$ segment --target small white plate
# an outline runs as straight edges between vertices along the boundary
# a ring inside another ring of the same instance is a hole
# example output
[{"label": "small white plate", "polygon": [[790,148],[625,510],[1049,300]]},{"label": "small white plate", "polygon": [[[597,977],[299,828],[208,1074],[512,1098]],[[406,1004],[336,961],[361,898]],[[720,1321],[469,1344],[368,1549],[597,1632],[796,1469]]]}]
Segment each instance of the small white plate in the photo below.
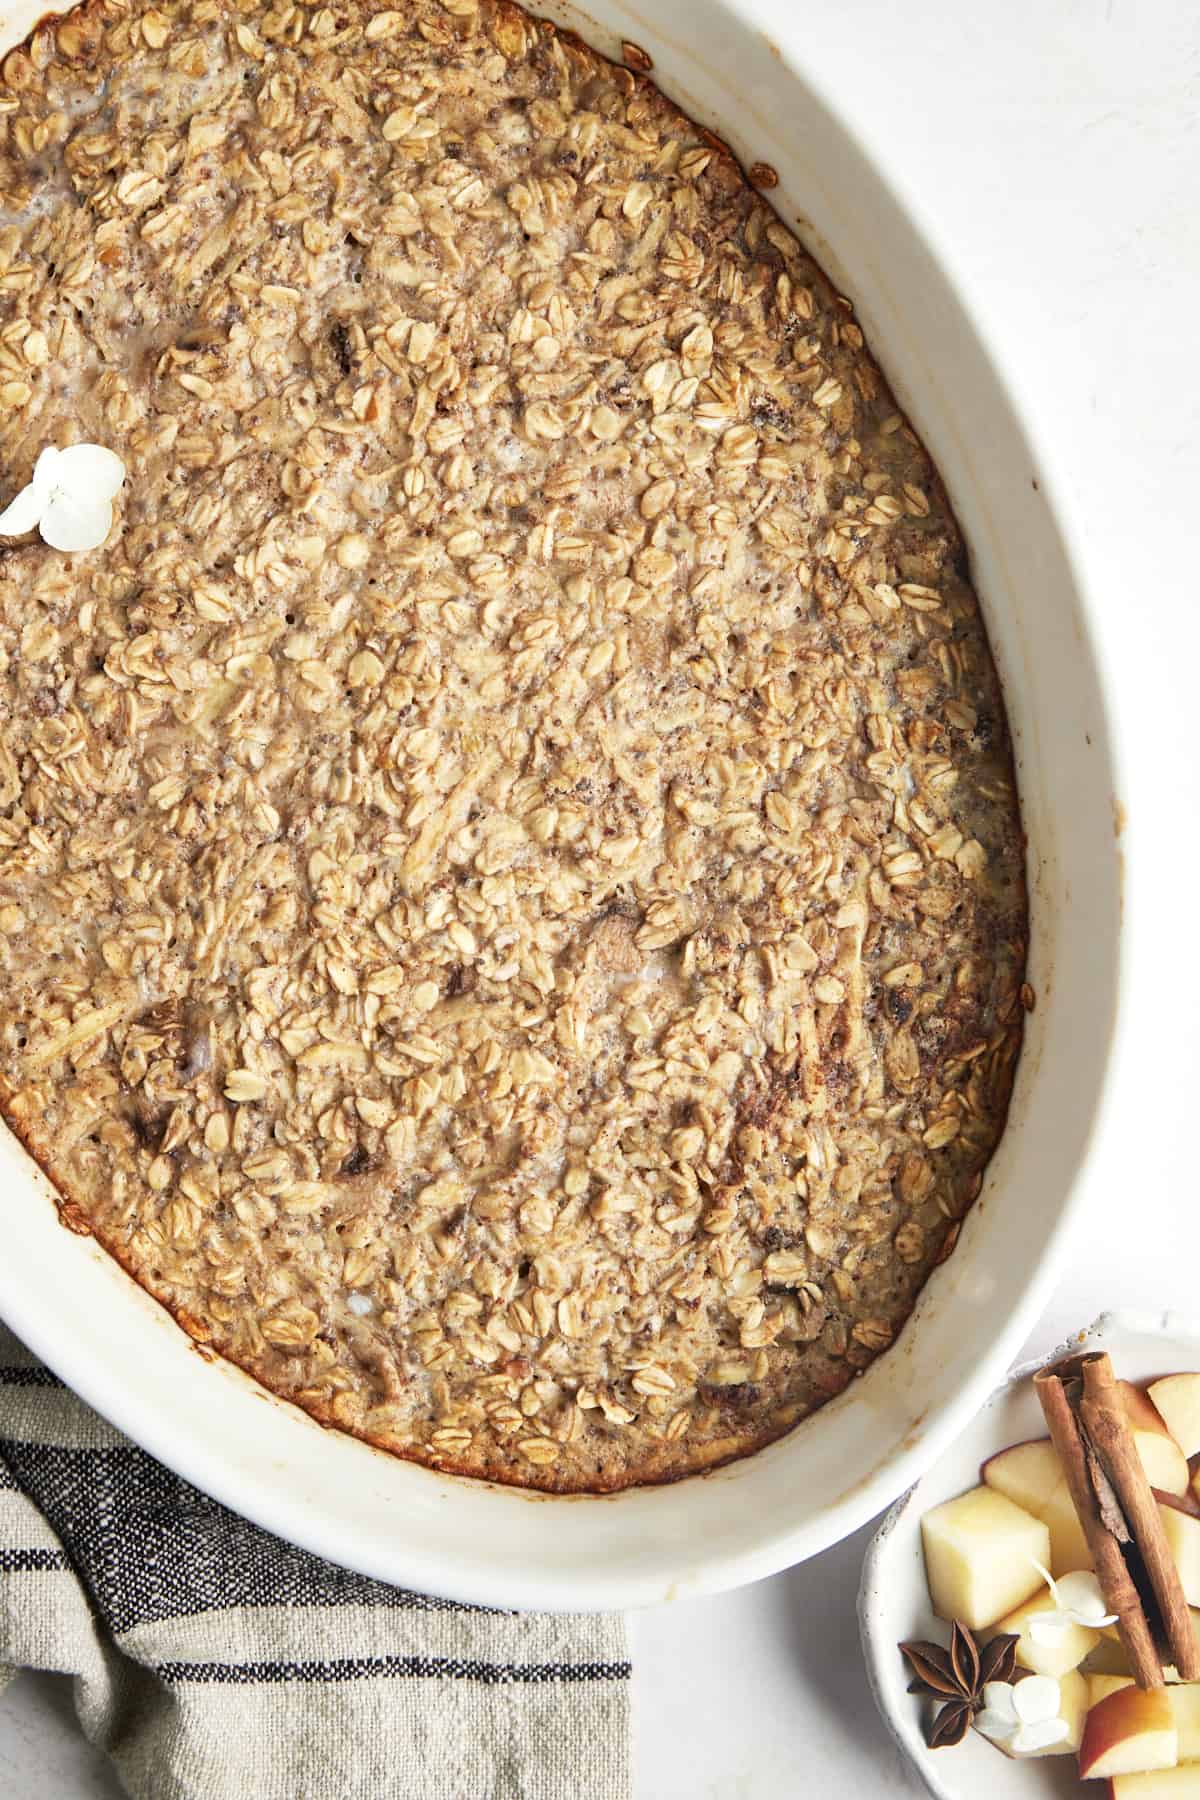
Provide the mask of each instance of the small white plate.
[{"label": "small white plate", "polygon": [[1079,1780],[1073,1755],[1021,1760],[1010,1759],[973,1731],[960,1746],[930,1752],[921,1734],[925,1702],[907,1692],[910,1673],[897,1648],[902,1641],[926,1638],[948,1643],[948,1627],[936,1618],[929,1603],[919,1525],[928,1509],[978,1484],[981,1462],[1007,1445],[1047,1434],[1044,1419],[1030,1379],[1040,1367],[1083,1349],[1109,1351],[1118,1376],[1140,1384],[1164,1374],[1200,1369],[1200,1323],[1174,1315],[1107,1314],[1044,1360],[1020,1366],[982,1408],[970,1427],[890,1511],[872,1542],[865,1561],[858,1600],[859,1623],[870,1682],[881,1713],[896,1740],[937,1800],[1060,1800],[1085,1797],[1089,1786]]}]

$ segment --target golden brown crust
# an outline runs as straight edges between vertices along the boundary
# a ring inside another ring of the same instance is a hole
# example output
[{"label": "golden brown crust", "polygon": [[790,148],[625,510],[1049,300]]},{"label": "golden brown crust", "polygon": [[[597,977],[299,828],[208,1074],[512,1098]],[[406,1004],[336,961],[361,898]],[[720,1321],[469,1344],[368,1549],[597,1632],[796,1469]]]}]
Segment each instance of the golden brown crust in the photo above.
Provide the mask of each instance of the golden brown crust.
[{"label": "golden brown crust", "polygon": [[398,10],[91,2],[8,57],[0,100],[0,442],[15,485],[45,443],[94,439],[120,452],[130,476],[104,549],[67,560],[32,538],[0,552],[0,957],[0,1086],[5,1114],[83,1224],[200,1340],[324,1422],[443,1469],[570,1492],[676,1478],[761,1446],[840,1389],[891,1341],[974,1196],[1003,1122],[1019,1042],[1026,914],[1020,834],[1002,701],[946,494],[865,348],[851,311],[715,141],[637,76],[508,4],[423,0]]}]

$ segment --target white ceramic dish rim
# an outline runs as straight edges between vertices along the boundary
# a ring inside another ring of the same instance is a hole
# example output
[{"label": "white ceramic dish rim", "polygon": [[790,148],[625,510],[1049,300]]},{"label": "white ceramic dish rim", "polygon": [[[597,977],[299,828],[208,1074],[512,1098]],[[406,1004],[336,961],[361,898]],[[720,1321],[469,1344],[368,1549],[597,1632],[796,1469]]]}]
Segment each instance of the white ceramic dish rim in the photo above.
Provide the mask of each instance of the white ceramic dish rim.
[{"label": "white ceramic dish rim", "polygon": [[[1126,936],[1113,925],[1098,975],[1089,1092],[1078,1102],[1074,1145],[1053,1218],[977,1366],[959,1370],[924,1415],[908,1395],[907,1430],[893,1429],[896,1390],[913,1349],[912,1333],[805,1431],[833,1440],[835,1423],[852,1403],[869,1431],[874,1406],[892,1435],[867,1469],[853,1471],[832,1498],[809,1506],[796,1479],[782,1480],[792,1438],[730,1468],[677,1486],[606,1497],[549,1498],[449,1479],[397,1462],[338,1434],[327,1434],[220,1361],[203,1371],[183,1333],[89,1240],[69,1237],[53,1222],[46,1183],[7,1133],[0,1134],[0,1240],[17,1246],[0,1265],[0,1312],[33,1349],[102,1413],[199,1487],[267,1527],[315,1552],[391,1581],[481,1603],[560,1609],[625,1607],[739,1585],[800,1561],[849,1533],[911,1484],[974,1411],[1044,1305],[1101,1113]],[[775,142],[776,127],[721,75],[722,107],[704,99],[717,67],[745,67],[764,93],[782,81],[800,112],[838,147],[845,168],[911,249],[948,331],[988,393],[996,437],[1006,434],[1038,472],[1044,500],[1056,487],[1017,416],[1007,384],[945,271],[933,268],[926,234],[911,204],[898,199],[823,94],[755,30],[757,8],[732,0],[661,0],[650,20],[618,0],[607,0],[603,33],[568,15],[602,49],[627,36],[651,49],[663,85],[696,117],[713,123],[744,157],[769,156],[786,173],[801,152]],[[1115,792],[1119,765],[1103,700],[1105,685],[1081,609],[1077,562],[1057,513],[1044,536],[1066,594],[1062,623],[1072,636],[1101,778]],[[964,1287],[973,1242],[985,1232],[983,1200],[969,1219],[958,1253],[930,1284],[915,1317],[925,1330],[939,1301]],[[953,470],[880,332],[872,340],[942,465]],[[43,6],[16,8],[5,41],[16,42]],[[814,226],[803,231],[835,278],[840,265]],[[718,50],[730,36],[744,61],[726,64]],[[860,296],[873,273],[866,264],[848,290]],[[1106,867],[1097,873],[1104,905],[1114,876]],[[698,59],[691,46],[712,42],[712,67]],[[887,310],[886,284],[876,290],[876,307]],[[965,518],[972,509],[956,491],[956,506]]]},{"label": "white ceramic dish rim", "polygon": [[[917,1505],[923,1477],[888,1510],[866,1553],[858,1593],[858,1618],[869,1685],[882,1719],[909,1765],[936,1800],[962,1800],[976,1789],[950,1753],[930,1752],[923,1743],[917,1706],[912,1705],[901,1719],[889,1701],[889,1682],[885,1674],[887,1661],[897,1656],[897,1643],[873,1631],[874,1592],[887,1578],[887,1565],[895,1534],[902,1529],[910,1511]],[[1090,1349],[1109,1349],[1120,1374],[1120,1346],[1132,1339],[1192,1345],[1200,1367],[1200,1322],[1171,1311],[1161,1313],[1115,1310],[1102,1313],[1087,1329],[1074,1335],[1047,1354],[1021,1363],[987,1398],[980,1415],[1039,1371],[1066,1356]],[[1011,1780],[1013,1771],[1024,1768],[1029,1774],[1028,1792],[1034,1800],[1036,1777],[1047,1787],[1059,1770],[1038,1761],[998,1765]],[[1085,1795],[1088,1785],[1079,1780],[1067,1783],[1070,1791]],[[924,1475],[933,1475],[937,1466],[932,1463]]]}]

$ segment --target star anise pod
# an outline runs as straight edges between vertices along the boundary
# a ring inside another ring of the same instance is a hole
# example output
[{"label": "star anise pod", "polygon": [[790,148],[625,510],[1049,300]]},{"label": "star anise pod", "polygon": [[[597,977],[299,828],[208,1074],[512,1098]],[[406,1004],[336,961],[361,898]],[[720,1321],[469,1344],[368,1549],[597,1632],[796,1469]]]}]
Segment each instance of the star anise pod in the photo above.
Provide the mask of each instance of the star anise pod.
[{"label": "star anise pod", "polygon": [[926,1731],[926,1743],[930,1749],[955,1746],[962,1742],[970,1725],[974,1709],[970,1701],[959,1698],[942,1706]]},{"label": "star anise pod", "polygon": [[914,1678],[909,1687],[908,1692],[944,1698],[963,1698],[963,1692],[952,1666],[948,1652],[942,1647],[930,1641],[911,1641],[900,1645],[900,1650],[914,1672]]},{"label": "star anise pod", "polygon": [[951,1666],[959,1683],[960,1691],[965,1697],[972,1699],[980,1692],[981,1659],[979,1649],[971,1631],[957,1621],[952,1626],[950,1653]]},{"label": "star anise pod", "polygon": [[1016,1636],[1008,1633],[993,1638],[981,1651],[972,1632],[959,1622],[953,1623],[949,1650],[929,1640],[915,1640],[900,1645],[901,1653],[915,1673],[907,1691],[942,1702],[927,1724],[926,1741],[931,1750],[961,1743],[976,1711],[983,1705],[983,1690],[989,1682],[1010,1682],[1014,1673]]},{"label": "star anise pod", "polygon": [[1015,1651],[1018,1640],[1016,1634],[1004,1634],[992,1639],[981,1653],[978,1692],[981,1698],[983,1690],[989,1683],[996,1682],[1010,1684],[1013,1680],[1016,1669]]}]

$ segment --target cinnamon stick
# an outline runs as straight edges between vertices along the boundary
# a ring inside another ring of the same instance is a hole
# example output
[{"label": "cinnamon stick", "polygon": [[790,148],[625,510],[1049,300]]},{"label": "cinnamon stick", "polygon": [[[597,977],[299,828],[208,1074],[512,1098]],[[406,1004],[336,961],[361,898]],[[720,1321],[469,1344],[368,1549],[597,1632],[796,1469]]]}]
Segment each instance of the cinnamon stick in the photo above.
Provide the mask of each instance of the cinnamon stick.
[{"label": "cinnamon stick", "polygon": [[1083,1397],[1079,1409],[1083,1427],[1112,1483],[1146,1571],[1159,1611],[1171,1659],[1183,1681],[1200,1680],[1200,1649],[1178,1571],[1161,1522],[1157,1504],[1130,1431],[1108,1354],[1096,1353],[1082,1358]]},{"label": "cinnamon stick", "polygon": [[1070,1495],[1094,1561],[1096,1574],[1106,1606],[1117,1617],[1117,1629],[1135,1680],[1141,1688],[1159,1688],[1165,1685],[1161,1663],[1143,1606],[1116,1535],[1104,1519],[1089,1470],[1085,1444],[1061,1377],[1053,1369],[1040,1371],[1033,1379],[1052,1442],[1063,1468]]}]

